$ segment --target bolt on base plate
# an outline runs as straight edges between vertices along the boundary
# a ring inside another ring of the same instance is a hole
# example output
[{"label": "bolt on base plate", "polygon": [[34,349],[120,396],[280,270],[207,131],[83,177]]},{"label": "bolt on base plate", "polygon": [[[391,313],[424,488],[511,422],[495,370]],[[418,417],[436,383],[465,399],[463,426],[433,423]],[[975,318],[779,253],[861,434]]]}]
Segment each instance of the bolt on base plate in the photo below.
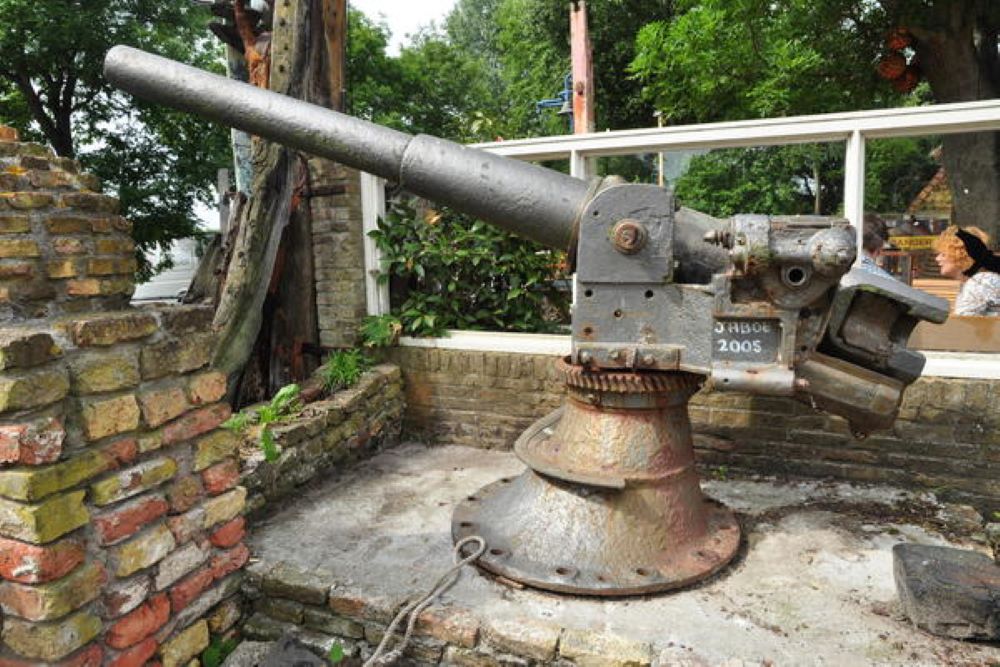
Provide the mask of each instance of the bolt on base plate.
[{"label": "bolt on base plate", "polygon": [[531,424],[515,443],[515,453],[530,468],[518,477],[501,479],[460,502],[453,515],[452,534],[455,541],[476,534],[486,539],[487,551],[477,562],[480,567],[511,580],[552,591],[601,596],[639,595],[678,588],[708,577],[726,565],[737,554],[741,530],[731,511],[702,494],[695,465],[687,401],[700,385],[700,377],[688,374],[590,371],[562,360],[556,364],[567,379],[567,397],[563,407]]},{"label": "bolt on base plate", "polygon": [[[715,501],[699,495],[679,505],[671,495],[653,484],[617,489],[584,486],[547,477],[528,470],[516,478],[504,478],[485,487],[460,503],[453,515],[452,535],[455,542],[470,535],[480,535],[486,540],[487,550],[477,563],[484,570],[536,588],[565,593],[600,596],[638,595],[675,589],[706,578],[723,568],[737,552],[741,530],[731,511]],[[698,535],[685,534],[693,524],[704,528]]]}]

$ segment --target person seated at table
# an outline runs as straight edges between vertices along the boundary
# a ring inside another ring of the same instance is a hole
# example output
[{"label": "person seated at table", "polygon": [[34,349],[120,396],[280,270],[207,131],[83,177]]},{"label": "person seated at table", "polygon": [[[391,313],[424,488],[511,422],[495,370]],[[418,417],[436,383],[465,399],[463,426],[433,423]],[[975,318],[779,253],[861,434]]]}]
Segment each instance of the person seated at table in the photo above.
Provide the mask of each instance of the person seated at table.
[{"label": "person seated at table", "polygon": [[877,259],[883,249],[888,233],[884,221],[874,215],[866,215],[863,224],[863,230],[861,254],[860,260],[857,265],[858,268],[872,274],[890,278],[896,278],[877,264]]},{"label": "person seated at table", "polygon": [[946,229],[936,240],[934,246],[938,253],[935,259],[944,277],[958,280],[962,283],[955,301],[954,315],[1000,316],[1000,257],[988,249],[989,236],[982,230],[976,227],[961,228],[953,226]]}]

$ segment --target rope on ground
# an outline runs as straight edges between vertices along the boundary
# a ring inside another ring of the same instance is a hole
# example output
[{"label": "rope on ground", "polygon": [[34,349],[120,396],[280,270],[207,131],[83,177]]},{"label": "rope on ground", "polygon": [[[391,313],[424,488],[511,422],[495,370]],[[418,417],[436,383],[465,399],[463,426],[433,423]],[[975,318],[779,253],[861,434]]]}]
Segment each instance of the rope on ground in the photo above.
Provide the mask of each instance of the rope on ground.
[{"label": "rope on ground", "polygon": [[[407,605],[396,615],[388,627],[381,641],[372,656],[365,662],[363,667],[374,667],[378,665],[390,665],[401,657],[410,641],[420,613],[456,582],[462,567],[479,559],[486,550],[486,541],[481,536],[469,536],[456,543],[453,552],[455,565],[442,575],[426,595]],[[390,651],[385,652],[395,633],[397,627],[407,615],[409,618],[403,638],[397,647]],[[474,542],[478,544],[476,550],[468,556],[461,557],[463,546]]]}]

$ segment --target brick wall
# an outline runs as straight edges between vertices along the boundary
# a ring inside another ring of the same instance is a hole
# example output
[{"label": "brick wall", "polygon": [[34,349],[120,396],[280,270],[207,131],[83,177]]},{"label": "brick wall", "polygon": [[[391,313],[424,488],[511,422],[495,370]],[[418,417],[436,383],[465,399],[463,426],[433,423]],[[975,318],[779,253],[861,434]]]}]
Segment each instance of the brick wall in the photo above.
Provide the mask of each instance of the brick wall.
[{"label": "brick wall", "polygon": [[303,484],[323,476],[336,466],[348,464],[381,449],[398,443],[401,430],[403,407],[401,374],[397,366],[382,364],[365,373],[354,387],[337,393],[325,399],[309,403],[298,416],[273,427],[274,438],[281,452],[279,459],[272,463],[265,462],[263,453],[251,443],[245,448],[241,483],[248,491],[247,513],[252,516],[265,513],[278,501],[301,492]]},{"label": "brick wall", "polygon": [[356,343],[358,326],[367,313],[359,172],[330,161],[313,158],[309,160],[311,187],[313,191],[310,202],[313,225],[313,248],[316,271],[316,289],[320,344],[326,347],[350,347]]},{"label": "brick wall", "polygon": [[[785,474],[891,484],[932,490],[955,501],[972,503],[988,513],[1000,507],[1000,381],[923,378],[909,388],[895,428],[859,441],[851,438],[845,420],[813,411],[810,407],[794,400],[702,391],[692,401],[690,408],[698,457],[701,463],[767,474]],[[459,351],[425,348],[395,348],[390,356],[403,370],[407,410],[404,419],[404,435],[430,443],[459,444],[489,448],[508,448],[525,427],[560,404],[564,390],[553,370],[555,356]]]},{"label": "brick wall", "polygon": [[80,173],[74,161],[54,156],[43,146],[0,140],[0,321],[22,320],[90,310],[125,307],[134,289],[132,275],[136,268],[130,222],[118,216],[118,200],[93,191],[100,187],[94,177]]},{"label": "brick wall", "polygon": [[55,157],[37,146],[0,141],[5,180],[0,186],[0,246],[22,248],[0,260],[0,267],[31,266],[3,280],[2,302],[6,307],[0,328],[0,665],[141,665],[153,659],[166,667],[186,664],[208,645],[210,632],[225,633],[236,623],[240,571],[250,554],[242,542],[246,491],[239,486],[235,437],[216,428],[229,414],[225,377],[207,367],[214,341],[209,331],[212,311],[199,307],[131,309],[124,305],[132,291],[133,247],[113,199],[90,191],[97,183],[77,173],[76,164]]}]

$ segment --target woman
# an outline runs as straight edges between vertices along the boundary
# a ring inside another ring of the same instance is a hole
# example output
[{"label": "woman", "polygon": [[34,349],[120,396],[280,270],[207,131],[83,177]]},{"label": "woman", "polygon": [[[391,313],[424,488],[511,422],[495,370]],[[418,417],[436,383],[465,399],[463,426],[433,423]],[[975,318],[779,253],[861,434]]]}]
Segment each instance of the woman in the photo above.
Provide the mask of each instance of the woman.
[{"label": "woman", "polygon": [[978,227],[961,228],[953,226],[948,228],[936,239],[934,247],[938,252],[936,259],[943,277],[963,281],[955,302],[954,314],[959,315],[1000,316],[1000,257],[991,252],[987,246],[990,237]]}]

